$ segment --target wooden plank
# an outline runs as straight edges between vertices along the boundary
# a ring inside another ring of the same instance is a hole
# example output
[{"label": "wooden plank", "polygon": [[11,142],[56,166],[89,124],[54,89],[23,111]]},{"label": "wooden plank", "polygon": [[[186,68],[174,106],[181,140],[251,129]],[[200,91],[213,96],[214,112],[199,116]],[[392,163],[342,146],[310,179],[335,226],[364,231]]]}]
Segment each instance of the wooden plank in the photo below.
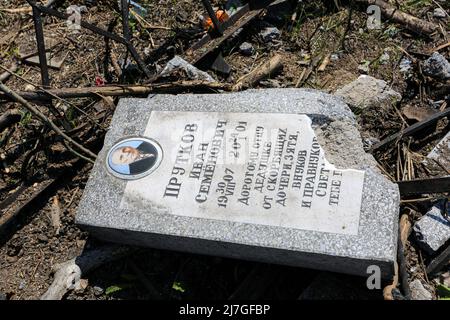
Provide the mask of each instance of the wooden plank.
[{"label": "wooden plank", "polygon": [[407,195],[414,195],[436,193],[441,193],[450,192],[450,176],[446,176],[448,177],[443,177],[427,179],[421,179],[405,181],[398,181],[397,184],[398,184],[400,193],[402,196]]},{"label": "wooden plank", "polygon": [[416,123],[412,125],[401,131],[389,136],[373,146],[370,150],[370,154],[377,150],[383,148],[387,146],[391,143],[395,141],[399,141],[406,137],[410,136],[419,131],[437,123],[441,119],[445,117],[450,116],[450,108],[449,108],[441,112],[437,113],[426,119],[422,121]]}]

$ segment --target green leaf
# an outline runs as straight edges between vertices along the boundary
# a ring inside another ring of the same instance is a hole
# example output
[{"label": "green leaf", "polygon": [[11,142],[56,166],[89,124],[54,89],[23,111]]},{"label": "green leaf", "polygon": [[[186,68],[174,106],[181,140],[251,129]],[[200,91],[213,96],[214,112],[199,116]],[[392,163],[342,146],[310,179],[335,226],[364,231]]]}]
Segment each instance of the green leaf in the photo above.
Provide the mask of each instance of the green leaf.
[{"label": "green leaf", "polygon": [[185,289],[183,288],[181,283],[179,282],[174,282],[172,286],[172,290],[173,289],[177,291],[179,291],[183,293],[185,292]]},{"label": "green leaf", "polygon": [[446,285],[440,284],[437,287],[437,291],[439,298],[439,300],[450,300],[450,288],[445,286]]},{"label": "green leaf", "polygon": [[122,290],[124,288],[117,285],[112,285],[114,286],[109,286],[111,287],[106,288],[105,293],[106,295],[110,295],[114,293]]}]

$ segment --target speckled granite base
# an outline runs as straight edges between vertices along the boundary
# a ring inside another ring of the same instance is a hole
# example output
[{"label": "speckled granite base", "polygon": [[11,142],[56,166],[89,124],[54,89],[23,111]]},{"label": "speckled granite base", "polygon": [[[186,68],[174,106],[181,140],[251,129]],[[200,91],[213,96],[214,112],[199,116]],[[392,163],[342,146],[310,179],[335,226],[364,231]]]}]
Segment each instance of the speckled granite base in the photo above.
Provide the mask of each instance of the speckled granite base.
[{"label": "speckled granite base", "polygon": [[[422,248],[430,254],[434,254],[442,246],[448,241],[450,240],[450,222],[445,219],[441,213],[444,208],[443,203],[436,203],[414,226],[414,231],[416,239]],[[450,208],[450,204],[448,204],[448,211]]]},{"label": "speckled granite base", "polygon": [[[303,89],[270,89],[266,90],[254,90],[233,94],[197,95],[155,95],[145,99],[122,99],[117,107],[110,129],[106,136],[104,146],[92,171],[79,207],[76,222],[99,238],[109,241],[167,249],[297,266],[361,275],[366,275],[367,266],[375,264],[381,267],[383,277],[390,277],[393,272],[393,264],[396,259],[399,195],[397,186],[380,174],[372,157],[364,152],[354,116],[345,103],[339,98],[318,91]],[[129,211],[118,209],[127,182],[113,177],[107,173],[104,162],[106,153],[117,140],[128,135],[140,135],[144,132],[151,110],[246,112],[273,112],[306,114],[312,119],[315,132],[329,162],[340,168],[366,169],[358,235],[346,235],[217,220],[204,219],[151,212],[145,209]]]}]

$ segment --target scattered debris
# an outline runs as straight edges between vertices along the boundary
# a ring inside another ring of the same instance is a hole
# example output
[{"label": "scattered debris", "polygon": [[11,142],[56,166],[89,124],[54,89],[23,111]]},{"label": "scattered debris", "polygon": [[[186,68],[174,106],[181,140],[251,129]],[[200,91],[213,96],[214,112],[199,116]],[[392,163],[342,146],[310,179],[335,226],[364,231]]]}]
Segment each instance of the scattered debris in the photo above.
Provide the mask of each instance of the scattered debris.
[{"label": "scattered debris", "polygon": [[335,94],[344,98],[345,102],[352,108],[358,110],[364,109],[368,107],[374,107],[387,109],[390,108],[403,98],[398,92],[391,89],[386,82],[366,75],[361,75],[359,78],[352,82],[337,90]]},{"label": "scattered debris", "polygon": [[425,74],[435,78],[442,79],[450,79],[450,64],[446,59],[446,58],[437,52],[434,52],[430,58],[425,61],[423,67],[423,71]]},{"label": "scattered debris", "polygon": [[171,75],[174,71],[183,70],[188,78],[192,80],[199,80],[211,82],[215,82],[214,78],[212,78],[209,74],[205,72],[200,70],[189,63],[179,56],[175,56],[172,60],[170,60],[160,74],[163,77]]},{"label": "scattered debris", "polygon": [[415,237],[424,250],[426,250],[429,254],[433,254],[450,239],[450,221],[445,218],[444,214],[450,210],[450,205],[444,201],[440,201],[433,206],[414,226]]}]

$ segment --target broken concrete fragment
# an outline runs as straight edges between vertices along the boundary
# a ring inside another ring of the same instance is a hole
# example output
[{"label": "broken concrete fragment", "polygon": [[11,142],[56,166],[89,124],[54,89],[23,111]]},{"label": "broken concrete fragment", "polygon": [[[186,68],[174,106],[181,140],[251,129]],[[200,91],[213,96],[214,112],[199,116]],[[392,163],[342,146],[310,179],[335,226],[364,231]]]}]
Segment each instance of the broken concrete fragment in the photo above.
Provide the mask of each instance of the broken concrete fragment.
[{"label": "broken concrete fragment", "polygon": [[450,132],[448,132],[444,137],[432,150],[427,156],[427,159],[431,159],[435,161],[425,160],[426,163],[431,165],[435,164],[436,161],[441,168],[445,168],[450,171]]},{"label": "broken concrete fragment", "polygon": [[244,55],[249,56],[253,55],[255,51],[255,50],[252,44],[247,42],[243,42],[239,47],[239,52]]},{"label": "broken concrete fragment", "polygon": [[416,279],[410,283],[411,296],[413,300],[432,300],[433,297],[431,293],[426,289],[425,288],[419,279]]},{"label": "broken concrete fragment", "polygon": [[423,65],[423,72],[427,75],[435,78],[442,79],[450,79],[450,63],[446,59],[446,58],[437,52],[434,52],[431,57],[426,60]]},{"label": "broken concrete fragment", "polygon": [[[367,276],[367,267],[373,264],[380,266],[382,277],[391,278],[396,258],[399,198],[398,186],[379,173],[374,157],[364,152],[354,115],[341,99],[319,91],[299,89],[267,89],[228,94],[153,95],[148,99],[121,99],[116,109],[103,149],[98,157],[78,210],[77,222],[97,236],[106,240],[167,249],[312,268]],[[129,142],[142,149],[142,158],[149,166],[122,165],[117,156]]]},{"label": "broken concrete fragment", "polygon": [[353,109],[360,110],[370,107],[383,108],[388,109],[403,97],[397,92],[391,89],[385,81],[377,79],[367,75],[361,75],[354,81],[337,90],[335,94],[342,97],[347,104]]},{"label": "broken concrete fragment", "polygon": [[189,79],[194,80],[199,80],[211,82],[215,82],[214,78],[205,72],[200,70],[183,59],[179,56],[175,56],[174,58],[170,60],[160,74],[160,76],[169,76],[173,72],[177,70],[182,70],[185,72]]},{"label": "broken concrete fragment", "polygon": [[264,42],[267,43],[277,39],[280,38],[281,34],[280,30],[278,28],[274,27],[266,27],[259,33]]},{"label": "broken concrete fragment", "polygon": [[[430,254],[433,254],[450,239],[450,222],[443,217],[442,212],[444,209],[444,203],[441,201],[436,204],[415,224],[413,228],[415,235],[415,237],[421,247]],[[447,210],[450,210],[450,202],[447,205]]]}]

